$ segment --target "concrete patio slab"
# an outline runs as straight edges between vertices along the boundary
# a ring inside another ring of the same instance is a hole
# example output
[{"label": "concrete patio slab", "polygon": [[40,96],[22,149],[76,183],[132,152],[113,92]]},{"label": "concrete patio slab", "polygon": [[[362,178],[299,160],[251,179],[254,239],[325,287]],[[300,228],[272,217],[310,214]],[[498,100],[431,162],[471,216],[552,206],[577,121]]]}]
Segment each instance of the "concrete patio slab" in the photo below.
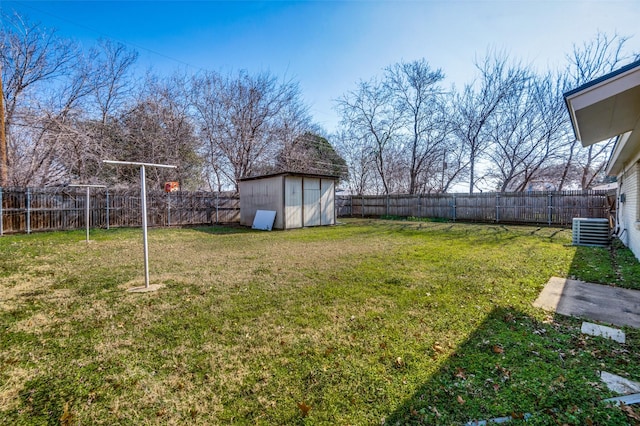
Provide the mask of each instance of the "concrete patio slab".
[{"label": "concrete patio slab", "polygon": [[601,379],[607,386],[610,390],[617,393],[622,395],[626,395],[640,393],[640,383],[632,381],[623,377],[604,371],[601,371]]},{"label": "concrete patio slab", "polygon": [[619,343],[625,343],[626,339],[626,335],[622,330],[592,323],[587,322],[583,322],[581,328],[581,333],[593,336],[598,336],[610,339],[615,341]]},{"label": "concrete patio slab", "polygon": [[619,404],[622,403],[626,405],[636,404],[640,403],[640,392],[639,394],[635,394],[618,397],[611,398],[603,400],[603,402],[613,402],[617,405],[621,405]]},{"label": "concrete patio slab", "polygon": [[589,283],[556,277],[552,277],[533,304],[537,307],[556,312],[560,314],[598,321],[619,326],[628,326],[640,329],[640,291]]}]

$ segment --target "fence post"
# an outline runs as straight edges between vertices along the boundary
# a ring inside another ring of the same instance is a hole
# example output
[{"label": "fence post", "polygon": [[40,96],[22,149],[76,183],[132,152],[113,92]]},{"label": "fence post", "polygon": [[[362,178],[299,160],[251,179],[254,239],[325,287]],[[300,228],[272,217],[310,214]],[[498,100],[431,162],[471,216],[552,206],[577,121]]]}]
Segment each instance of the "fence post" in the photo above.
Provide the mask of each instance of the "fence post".
[{"label": "fence post", "polygon": [[552,221],[552,205],[553,201],[552,197],[553,197],[551,193],[549,193],[548,196],[548,225],[551,225]]},{"label": "fence post", "polygon": [[166,194],[167,200],[167,226],[170,227],[171,225],[171,202],[170,198],[171,196],[171,192],[167,192]]},{"label": "fence post", "polygon": [[31,231],[30,226],[30,208],[31,196],[29,188],[27,188],[26,191],[26,230],[29,235]]},{"label": "fence post", "polygon": [[362,194],[361,199],[362,203],[361,204],[361,215],[364,219],[365,214],[364,213],[364,194]]},{"label": "fence post", "polygon": [[219,222],[219,192],[216,192],[216,224],[220,223]]},{"label": "fence post", "polygon": [[109,205],[109,192],[107,188],[106,193],[106,229],[109,230],[110,226],[110,219],[109,214],[110,210]]},{"label": "fence post", "polygon": [[452,220],[455,221],[456,221],[456,208],[457,208],[456,204],[456,200],[455,193],[452,197],[453,202],[452,203]]},{"label": "fence post", "polygon": [[421,194],[418,194],[418,199],[417,197],[418,205],[418,217],[421,218],[422,218],[421,198]]},{"label": "fence post", "polygon": [[389,201],[389,196],[387,193],[386,198],[386,202],[385,215],[388,216],[389,216],[389,205],[390,199]]},{"label": "fence post", "polygon": [[90,187],[88,186],[86,187],[85,210],[85,218],[86,238],[86,242],[89,243],[90,223],[90,217],[91,213],[90,208]]},{"label": "fence post", "polygon": [[500,194],[498,193],[496,193],[496,222],[499,222],[500,219],[499,214],[499,206]]},{"label": "fence post", "polygon": [[2,187],[0,187],[0,236],[4,235],[3,234],[3,210]]}]

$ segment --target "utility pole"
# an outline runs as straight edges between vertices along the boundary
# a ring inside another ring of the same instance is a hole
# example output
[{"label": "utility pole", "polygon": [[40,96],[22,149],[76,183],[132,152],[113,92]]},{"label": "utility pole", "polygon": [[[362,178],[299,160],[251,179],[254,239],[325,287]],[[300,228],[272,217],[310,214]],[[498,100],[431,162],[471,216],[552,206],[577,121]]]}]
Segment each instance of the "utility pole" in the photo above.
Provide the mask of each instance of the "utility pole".
[{"label": "utility pole", "polygon": [[5,128],[4,96],[2,77],[2,68],[0,64],[0,187],[6,187],[8,180],[8,165],[7,148]]}]

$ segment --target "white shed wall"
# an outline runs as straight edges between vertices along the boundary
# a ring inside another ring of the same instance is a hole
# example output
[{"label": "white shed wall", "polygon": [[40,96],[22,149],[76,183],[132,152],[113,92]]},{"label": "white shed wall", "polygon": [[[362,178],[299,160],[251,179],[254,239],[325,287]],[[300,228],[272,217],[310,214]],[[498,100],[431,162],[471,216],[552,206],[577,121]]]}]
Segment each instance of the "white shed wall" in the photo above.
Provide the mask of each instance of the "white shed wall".
[{"label": "white shed wall", "polygon": [[304,207],[303,205],[304,217],[304,226],[317,226],[321,225],[321,207],[320,203],[321,197],[321,187],[319,178],[311,178],[305,177],[303,181],[303,190],[304,192],[303,197]]},{"label": "white shed wall", "polygon": [[285,179],[285,224],[284,229],[302,228],[303,224],[303,178],[298,176],[287,176]]},{"label": "white shed wall", "polygon": [[252,225],[257,210],[269,210],[276,211],[276,216],[274,224],[274,229],[283,229],[284,220],[283,208],[284,204],[283,195],[283,176],[274,176],[268,178],[244,181],[239,181],[240,203],[240,221],[241,225],[248,226]]},{"label": "white shed wall", "polygon": [[333,180],[323,179],[321,181],[321,198],[320,202],[321,208],[321,225],[334,225],[336,212],[335,207],[335,183]]}]

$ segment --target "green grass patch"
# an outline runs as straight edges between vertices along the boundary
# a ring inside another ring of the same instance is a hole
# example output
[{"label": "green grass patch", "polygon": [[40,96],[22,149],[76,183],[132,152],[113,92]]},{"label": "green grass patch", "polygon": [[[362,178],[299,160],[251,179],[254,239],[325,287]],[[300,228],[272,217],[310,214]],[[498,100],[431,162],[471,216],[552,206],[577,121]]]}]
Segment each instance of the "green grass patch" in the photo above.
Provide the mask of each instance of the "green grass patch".
[{"label": "green grass patch", "polygon": [[614,239],[610,247],[605,248],[597,247],[576,247],[575,255],[570,270],[569,275],[584,281],[617,286],[632,289],[640,289],[640,264],[635,257],[630,249],[624,246],[618,239]]},{"label": "green grass patch", "polygon": [[638,264],[621,249],[587,249],[570,246],[571,232],[564,229],[404,221],[347,220],[345,225],[277,232],[260,232],[231,227],[149,230],[151,283],[165,286],[156,293],[130,294],[125,289],[143,284],[141,231],[137,229],[95,230],[88,245],[82,232],[0,237],[1,266],[0,273],[0,424],[450,424],[532,412],[532,424],[631,424],[624,411],[598,402],[613,395],[597,380],[600,369],[640,381],[640,335],[629,329],[626,346],[579,334],[580,321],[545,314],[530,305],[551,276],[571,276],[619,285],[634,281]]}]

